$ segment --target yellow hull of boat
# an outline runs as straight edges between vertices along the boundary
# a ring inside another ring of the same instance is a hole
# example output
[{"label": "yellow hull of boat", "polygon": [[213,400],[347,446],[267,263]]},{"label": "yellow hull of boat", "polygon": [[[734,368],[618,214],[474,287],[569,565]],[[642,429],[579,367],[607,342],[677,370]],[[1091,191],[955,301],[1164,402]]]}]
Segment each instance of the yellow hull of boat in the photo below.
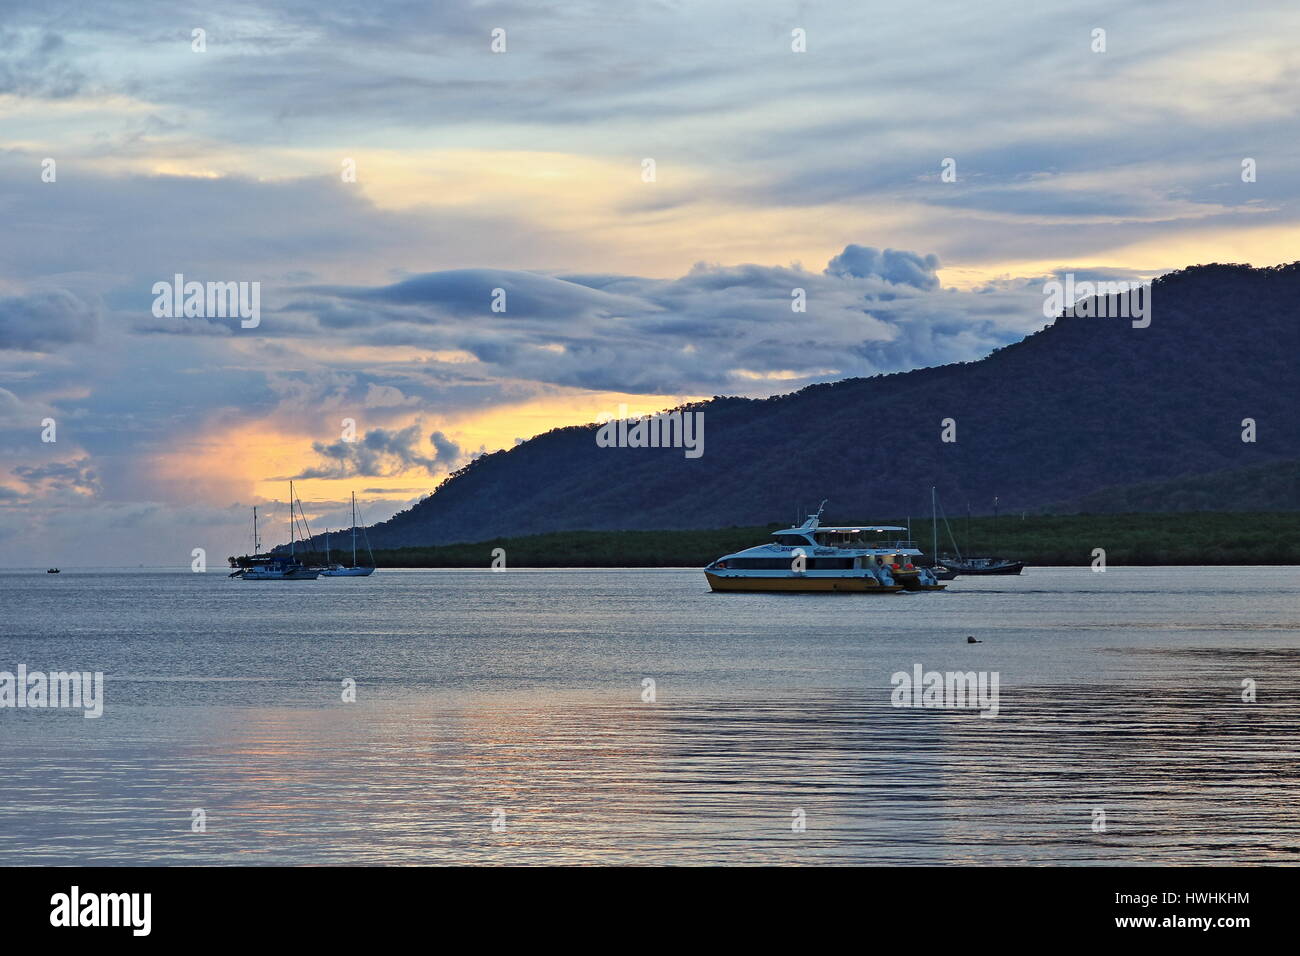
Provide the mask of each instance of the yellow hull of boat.
[{"label": "yellow hull of boat", "polygon": [[726,577],[706,571],[705,574],[712,591],[759,592],[845,592],[868,593],[894,593],[904,589],[901,585],[883,586],[873,578],[861,577],[806,577],[794,576],[786,578]]}]

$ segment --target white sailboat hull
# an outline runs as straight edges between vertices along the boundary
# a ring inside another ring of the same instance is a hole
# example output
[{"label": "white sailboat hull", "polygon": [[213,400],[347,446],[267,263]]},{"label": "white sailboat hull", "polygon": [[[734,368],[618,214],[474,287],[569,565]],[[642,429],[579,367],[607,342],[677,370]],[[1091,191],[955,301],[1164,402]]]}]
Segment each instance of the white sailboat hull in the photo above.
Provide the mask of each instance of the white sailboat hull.
[{"label": "white sailboat hull", "polygon": [[[338,564],[330,564],[321,572],[322,576],[331,577],[358,577],[369,576],[374,573],[373,558],[371,553],[372,567],[366,567],[356,566],[356,538],[357,528],[355,494],[352,493],[352,566],[345,567]],[[327,531],[326,542],[328,563],[328,550],[329,540]]]},{"label": "white sailboat hull", "polygon": [[251,567],[246,569],[239,576],[245,581],[264,580],[314,580],[320,572],[316,569],[299,566],[294,566],[287,568],[265,567]]}]

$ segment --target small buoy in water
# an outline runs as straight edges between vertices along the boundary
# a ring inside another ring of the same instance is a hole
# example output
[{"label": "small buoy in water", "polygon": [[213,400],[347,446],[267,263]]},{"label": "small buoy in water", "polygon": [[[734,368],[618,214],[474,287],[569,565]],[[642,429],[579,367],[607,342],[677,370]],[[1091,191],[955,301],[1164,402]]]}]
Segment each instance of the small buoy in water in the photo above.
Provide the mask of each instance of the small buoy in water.
[{"label": "small buoy in water", "polygon": [[970,644],[978,643],[982,643],[982,641],[977,639],[972,636],[967,636],[967,643]]}]

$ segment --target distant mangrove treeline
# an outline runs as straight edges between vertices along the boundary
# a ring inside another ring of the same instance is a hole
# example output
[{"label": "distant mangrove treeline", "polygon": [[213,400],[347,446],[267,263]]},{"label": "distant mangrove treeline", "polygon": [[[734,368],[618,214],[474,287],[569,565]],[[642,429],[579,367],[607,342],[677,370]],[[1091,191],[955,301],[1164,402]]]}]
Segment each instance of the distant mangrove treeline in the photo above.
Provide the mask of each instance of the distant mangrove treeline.
[{"label": "distant mangrove treeline", "polygon": [[[1089,565],[1095,548],[1105,549],[1107,565],[1300,564],[1300,512],[1196,512],[1167,514],[1011,515],[949,519],[963,555],[1003,555],[1041,566]],[[576,531],[494,539],[471,543],[374,551],[378,568],[486,568],[492,564],[494,548],[504,550],[506,567],[702,567],[721,555],[766,542],[776,525],[700,530],[628,531]],[[930,519],[911,521],[912,537],[927,555],[933,550]],[[939,551],[953,554],[953,543],[940,520]],[[323,554],[305,559],[323,562]],[[883,523],[905,525],[903,519]]]}]

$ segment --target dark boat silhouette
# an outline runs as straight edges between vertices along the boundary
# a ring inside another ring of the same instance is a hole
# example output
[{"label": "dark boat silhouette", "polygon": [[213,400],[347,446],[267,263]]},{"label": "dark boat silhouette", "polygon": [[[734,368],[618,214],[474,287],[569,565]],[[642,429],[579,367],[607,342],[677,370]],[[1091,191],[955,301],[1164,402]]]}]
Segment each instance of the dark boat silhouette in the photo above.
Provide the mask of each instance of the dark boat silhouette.
[{"label": "dark boat silhouette", "polygon": [[253,505],[253,554],[237,558],[232,556],[229,560],[233,570],[227,577],[250,581],[273,580],[316,580],[323,568],[304,566],[294,556],[296,525],[295,508],[309,536],[304,540],[310,540],[310,532],[302,506],[294,490],[294,483],[290,481],[289,505],[290,515],[290,537],[288,554],[262,554],[257,522],[257,507]]},{"label": "dark boat silhouette", "polygon": [[970,557],[963,559],[941,559],[939,563],[945,568],[962,575],[1019,575],[1023,569],[1024,562],[1010,559],[994,557]]},{"label": "dark boat silhouette", "polygon": [[[954,550],[958,553],[956,558],[945,556],[941,558],[937,556],[938,519],[941,512],[938,505],[936,489],[932,487],[932,519],[935,537],[936,565],[946,570],[951,576],[962,575],[1019,575],[1024,567],[1024,562],[1002,557],[963,557],[945,515],[943,520],[953,541]],[[996,533],[998,510],[998,498],[994,497],[994,528]]]}]

